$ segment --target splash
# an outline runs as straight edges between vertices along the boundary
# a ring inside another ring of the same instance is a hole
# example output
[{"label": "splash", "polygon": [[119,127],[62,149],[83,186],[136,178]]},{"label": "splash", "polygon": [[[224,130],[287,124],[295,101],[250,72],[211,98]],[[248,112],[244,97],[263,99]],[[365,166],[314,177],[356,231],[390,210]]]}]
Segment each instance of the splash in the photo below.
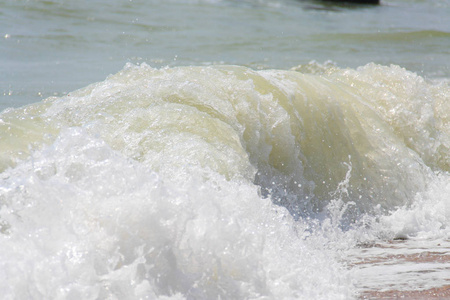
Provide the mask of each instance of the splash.
[{"label": "splash", "polygon": [[353,70],[324,65],[314,72],[271,70],[257,71],[237,66],[188,67],[155,69],[145,64],[138,66],[129,64],[121,71],[105,80],[59,98],[54,97],[32,105],[2,112],[0,122],[0,172],[1,292],[11,298],[26,298],[30,295],[45,298],[137,298],[210,299],[351,298],[356,295],[351,272],[345,266],[346,253],[358,245],[382,238],[390,239],[400,236],[434,239],[448,236],[449,120],[448,84],[430,82],[397,66],[384,67],[372,64]]}]

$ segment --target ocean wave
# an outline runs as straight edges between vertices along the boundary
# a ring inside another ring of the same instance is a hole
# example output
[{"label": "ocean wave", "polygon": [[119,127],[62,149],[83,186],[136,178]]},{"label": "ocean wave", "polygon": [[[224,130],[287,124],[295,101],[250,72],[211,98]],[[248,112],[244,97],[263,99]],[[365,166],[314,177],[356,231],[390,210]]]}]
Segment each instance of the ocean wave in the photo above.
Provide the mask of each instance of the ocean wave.
[{"label": "ocean wave", "polygon": [[71,93],[65,97],[53,98],[19,109],[6,111],[2,115],[2,169],[16,164],[18,159],[26,158],[32,150],[52,141],[63,128],[81,127],[100,137],[114,149],[146,165],[152,170],[171,174],[194,165],[213,170],[229,178],[242,178],[260,185],[264,195],[271,195],[294,213],[306,210],[321,210],[347,173],[349,164],[353,167],[347,191],[349,200],[357,202],[359,210],[368,211],[377,203],[388,209],[408,203],[417,191],[423,190],[432,171],[450,171],[448,85],[429,83],[421,77],[396,66],[387,67],[370,64],[355,70],[332,67],[328,73],[321,76],[290,71],[274,70],[258,71],[236,66],[186,67],[154,69],[145,64],[138,66],[129,64],[122,71],[103,81]]},{"label": "ocean wave", "polygon": [[430,82],[400,67],[370,64],[356,69],[339,69],[334,64],[312,65],[296,70],[254,70],[240,66],[185,67],[156,69],[146,65],[128,65],[116,74],[62,97],[54,97],[21,108],[4,110],[0,117],[0,206],[0,289],[7,298],[101,298],[242,299],[318,298],[348,299],[356,296],[353,273],[344,266],[346,250],[374,240],[413,237],[441,239],[448,236],[449,121],[448,84]]}]

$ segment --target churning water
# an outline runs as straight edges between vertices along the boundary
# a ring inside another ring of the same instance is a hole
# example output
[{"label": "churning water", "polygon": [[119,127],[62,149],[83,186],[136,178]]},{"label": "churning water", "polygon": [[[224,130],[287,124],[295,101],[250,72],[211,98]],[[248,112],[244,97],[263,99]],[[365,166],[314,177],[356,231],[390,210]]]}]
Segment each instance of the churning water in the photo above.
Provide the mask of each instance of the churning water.
[{"label": "churning water", "polygon": [[397,292],[447,290],[450,283],[450,94],[448,1],[398,1],[369,6],[330,5],[315,1],[207,1],[127,2],[5,1],[0,20],[6,25],[1,46],[3,96],[0,122],[0,290],[5,299],[345,299],[387,296]]}]

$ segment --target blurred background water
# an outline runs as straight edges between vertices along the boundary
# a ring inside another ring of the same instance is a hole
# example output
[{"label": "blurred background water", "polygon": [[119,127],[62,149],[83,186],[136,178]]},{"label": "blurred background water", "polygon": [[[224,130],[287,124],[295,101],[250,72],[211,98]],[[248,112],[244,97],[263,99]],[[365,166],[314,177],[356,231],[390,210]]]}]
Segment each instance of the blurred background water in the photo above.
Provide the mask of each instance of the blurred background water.
[{"label": "blurred background water", "polygon": [[128,62],[138,63],[145,62],[155,67],[170,66],[216,64],[236,64],[258,69],[274,68],[287,69],[314,61],[321,63],[332,61],[340,67],[356,67],[371,62],[387,65],[396,64],[430,78],[448,78],[450,74],[449,51],[450,53],[450,0],[382,0],[380,6],[340,4],[309,0],[180,0],[160,1],[150,0],[116,1],[96,0],[92,1],[38,0],[18,1],[2,0],[0,14],[0,109],[28,104],[52,95],[60,95],[103,79],[119,70]]}]

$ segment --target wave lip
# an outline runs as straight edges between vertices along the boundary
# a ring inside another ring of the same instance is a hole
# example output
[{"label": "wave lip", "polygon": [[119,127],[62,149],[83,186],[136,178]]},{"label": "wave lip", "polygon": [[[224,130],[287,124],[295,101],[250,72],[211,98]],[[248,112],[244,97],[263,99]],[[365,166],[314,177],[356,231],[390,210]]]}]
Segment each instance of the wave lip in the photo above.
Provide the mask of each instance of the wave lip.
[{"label": "wave lip", "polygon": [[257,183],[262,189],[263,195],[270,195],[274,201],[286,206],[295,214],[323,209],[352,168],[346,190],[347,201],[355,201],[357,210],[370,211],[378,204],[388,210],[411,201],[417,191],[423,190],[432,171],[449,171],[449,120],[447,106],[448,85],[432,85],[419,76],[395,66],[387,67],[370,64],[355,70],[342,70],[334,67],[321,75],[302,74],[298,72],[276,70],[258,71],[236,66],[190,67],[154,69],[145,64],[138,66],[129,64],[120,72],[99,83],[94,84],[61,98],[51,98],[41,103],[2,113],[2,121],[4,146],[1,155],[3,168],[26,156],[32,148],[51,141],[64,128],[81,127],[102,138],[114,149],[146,165],[152,170],[168,174],[189,173],[192,168],[208,169],[230,178],[238,178]]}]

